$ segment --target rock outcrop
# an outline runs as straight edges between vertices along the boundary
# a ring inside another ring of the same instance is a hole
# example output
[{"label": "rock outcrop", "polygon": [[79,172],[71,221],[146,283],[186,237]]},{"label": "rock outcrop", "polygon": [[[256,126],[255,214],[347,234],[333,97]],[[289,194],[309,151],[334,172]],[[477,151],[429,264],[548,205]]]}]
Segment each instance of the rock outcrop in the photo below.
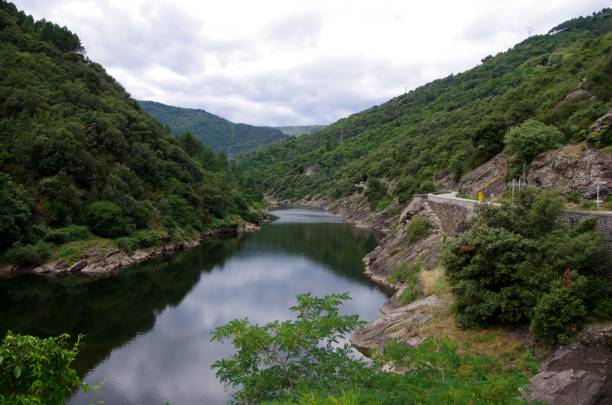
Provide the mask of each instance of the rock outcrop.
[{"label": "rock outcrop", "polygon": [[589,128],[590,131],[594,132],[598,132],[602,131],[605,127],[612,128],[612,110],[611,108],[608,112],[601,117],[596,120]]},{"label": "rock outcrop", "polygon": [[503,153],[500,153],[482,165],[462,176],[459,181],[458,186],[459,190],[466,193],[475,194],[480,191],[485,192],[488,196],[492,193],[495,195],[501,195],[506,189],[506,178],[510,163],[510,158]]},{"label": "rock outcrop", "polygon": [[539,401],[556,405],[602,405],[612,403],[612,351],[612,325],[605,326],[594,326],[586,329],[574,342],[560,347],[542,364],[540,372],[531,378],[530,384],[523,389],[523,397],[530,402]]},{"label": "rock outcrop", "polygon": [[[380,242],[378,246],[363,259],[366,266],[366,272],[374,281],[391,288],[397,289],[399,286],[391,284],[387,280],[395,267],[401,263],[409,263],[421,258],[425,264],[432,264],[437,258],[441,244],[442,228],[439,220],[427,203],[427,199],[416,196],[401,213],[396,226]],[[427,238],[410,243],[408,241],[407,228],[410,221],[417,215],[428,218],[432,226],[432,232]]]},{"label": "rock outcrop", "polygon": [[415,301],[408,305],[397,308],[386,314],[382,317],[362,327],[353,333],[351,337],[351,342],[357,349],[366,354],[370,353],[373,349],[382,349],[389,341],[396,341],[408,345],[413,346],[422,342],[428,336],[422,336],[419,332],[419,327],[432,317],[432,309],[446,305],[443,300],[433,294],[428,297]]},{"label": "rock outcrop", "polygon": [[595,181],[604,181],[608,183],[600,186],[600,195],[607,195],[612,187],[612,154],[603,150],[596,149],[580,145],[567,145],[561,148],[545,152],[534,159],[528,168],[527,180],[529,184],[539,187],[558,190],[562,194],[578,193],[585,198],[592,198],[596,192]]}]

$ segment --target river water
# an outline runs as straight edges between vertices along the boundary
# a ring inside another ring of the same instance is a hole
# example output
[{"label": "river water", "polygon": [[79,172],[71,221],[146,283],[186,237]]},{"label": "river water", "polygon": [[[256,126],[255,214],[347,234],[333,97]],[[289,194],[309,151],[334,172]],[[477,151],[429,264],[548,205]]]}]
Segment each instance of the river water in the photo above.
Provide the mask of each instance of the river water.
[{"label": "river water", "polygon": [[125,270],[115,275],[94,281],[83,277],[48,278],[30,275],[10,280],[0,280],[0,333],[12,332],[47,336],[67,332],[72,335],[85,334],[85,341],[75,365],[81,376],[90,384],[104,383],[97,392],[77,392],[66,402],[77,405],[95,403],[136,405],[147,404],[225,404],[232,394],[215,379],[211,363],[233,353],[230,344],[210,343],[211,331],[232,319],[247,317],[254,322],[260,323],[291,318],[289,307],[295,304],[295,296],[306,291],[318,295],[348,291],[353,299],[342,307],[343,313],[358,314],[364,321],[378,318],[378,308],[386,301],[385,293],[363,275],[362,257],[376,246],[376,236],[370,231],[347,224],[339,217],[311,208],[289,208],[270,212],[277,218],[257,232],[229,240],[208,242],[203,246],[166,260],[160,260]]}]

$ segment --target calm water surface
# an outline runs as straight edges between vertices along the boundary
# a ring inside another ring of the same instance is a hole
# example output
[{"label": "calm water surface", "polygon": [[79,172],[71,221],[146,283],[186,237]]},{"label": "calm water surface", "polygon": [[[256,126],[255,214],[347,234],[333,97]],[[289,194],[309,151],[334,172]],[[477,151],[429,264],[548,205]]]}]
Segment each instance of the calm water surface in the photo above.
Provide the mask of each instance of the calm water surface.
[{"label": "calm water surface", "polygon": [[3,337],[6,330],[43,336],[65,332],[86,334],[85,342],[75,366],[88,383],[95,384],[104,381],[101,390],[91,393],[77,392],[68,400],[68,404],[87,404],[101,400],[106,404],[164,404],[167,399],[173,404],[225,404],[232,395],[215,378],[211,363],[232,353],[230,345],[210,342],[211,331],[232,319],[245,317],[259,323],[292,317],[287,308],[295,304],[295,295],[308,291],[318,295],[348,291],[353,299],[342,308],[344,313],[357,313],[366,321],[378,317],[378,309],[386,299],[384,293],[364,276],[361,258],[377,244],[372,232],[343,223],[341,218],[315,209],[291,208],[271,212],[278,218],[257,232],[237,239],[212,242],[166,261],[160,261],[126,270],[114,276],[94,281],[82,277],[50,278],[26,276],[11,280],[0,280],[0,332]]}]

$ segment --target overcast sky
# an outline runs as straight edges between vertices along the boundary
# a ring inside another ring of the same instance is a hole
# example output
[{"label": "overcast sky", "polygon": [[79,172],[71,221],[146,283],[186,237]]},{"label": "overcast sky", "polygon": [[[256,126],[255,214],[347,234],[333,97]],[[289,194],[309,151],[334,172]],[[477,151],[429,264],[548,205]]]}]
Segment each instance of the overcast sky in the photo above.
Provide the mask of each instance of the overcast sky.
[{"label": "overcast sky", "polygon": [[37,18],[45,18],[68,27],[79,35],[91,59],[100,63],[137,99],[153,100],[177,106],[201,108],[234,121],[265,125],[326,124],[379,103],[432,80],[473,67],[485,56],[506,50],[532,33],[541,35],[562,21],[581,15],[586,15],[610,5],[610,0],[350,0],[281,0],[277,1],[255,0],[15,0],[16,6]]}]

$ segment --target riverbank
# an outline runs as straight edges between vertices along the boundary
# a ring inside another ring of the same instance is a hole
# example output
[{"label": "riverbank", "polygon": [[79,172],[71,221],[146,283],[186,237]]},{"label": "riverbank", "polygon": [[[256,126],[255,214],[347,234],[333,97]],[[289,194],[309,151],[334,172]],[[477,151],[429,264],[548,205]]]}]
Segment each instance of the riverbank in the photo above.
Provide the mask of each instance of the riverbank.
[{"label": "riverbank", "polygon": [[196,238],[183,241],[168,241],[153,247],[137,249],[132,252],[127,252],[117,248],[110,248],[102,249],[94,248],[83,253],[73,262],[62,259],[54,260],[35,266],[21,266],[8,264],[0,265],[0,277],[9,277],[24,274],[36,274],[54,276],[58,276],[77,273],[93,277],[111,274],[137,264],[161,257],[170,257],[182,252],[195,248],[211,238],[235,237],[242,233],[258,231],[262,223],[268,220],[267,214],[261,216],[256,223],[249,222],[222,227],[203,232]]}]

